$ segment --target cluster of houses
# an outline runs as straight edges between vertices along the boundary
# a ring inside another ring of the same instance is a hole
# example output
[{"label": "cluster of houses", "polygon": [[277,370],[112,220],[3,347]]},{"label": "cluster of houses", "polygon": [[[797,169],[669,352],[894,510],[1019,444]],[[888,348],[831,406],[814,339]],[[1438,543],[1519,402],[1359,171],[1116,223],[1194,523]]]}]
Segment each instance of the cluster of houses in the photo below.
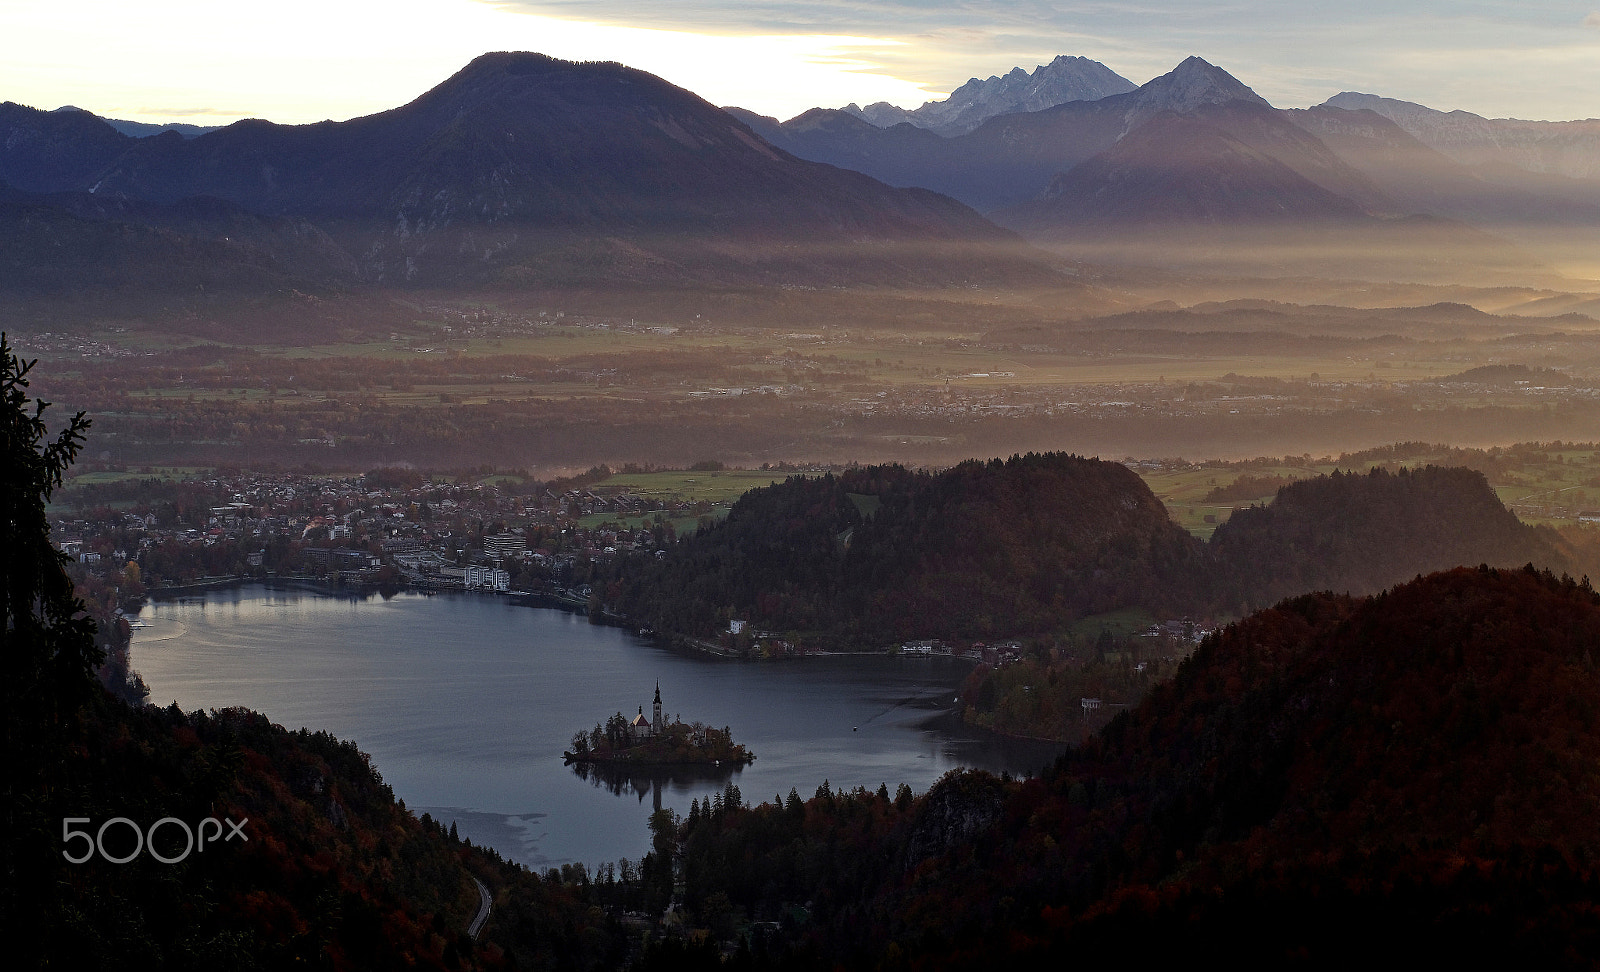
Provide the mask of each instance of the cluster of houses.
[{"label": "cluster of houses", "polygon": [[[423,585],[493,591],[512,591],[520,574],[556,575],[580,561],[595,562],[641,547],[658,548],[665,536],[654,520],[714,513],[710,504],[592,488],[546,489],[523,493],[503,490],[494,485],[419,482],[402,486],[379,485],[357,478],[258,474],[190,481],[157,488],[172,497],[133,503],[96,504],[97,517],[62,517],[52,523],[53,538],[64,553],[96,570],[107,571],[134,561],[145,565],[147,579],[172,585],[243,573],[328,577],[371,582],[378,574]],[[594,524],[596,514],[636,520],[632,528],[618,522]],[[161,572],[159,578],[149,576],[151,564]]]}]

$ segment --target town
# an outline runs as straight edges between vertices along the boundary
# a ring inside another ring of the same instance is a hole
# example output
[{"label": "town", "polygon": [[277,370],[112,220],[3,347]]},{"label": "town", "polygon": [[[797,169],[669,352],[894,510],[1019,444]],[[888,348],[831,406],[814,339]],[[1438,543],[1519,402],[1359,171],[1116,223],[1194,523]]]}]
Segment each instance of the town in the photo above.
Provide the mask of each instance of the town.
[{"label": "town", "polygon": [[242,579],[297,578],[345,586],[399,586],[551,594],[584,602],[591,594],[588,566],[623,551],[658,548],[674,536],[680,524],[725,513],[727,507],[673,497],[655,498],[577,484],[523,491],[487,483],[436,482],[400,469],[355,477],[243,473],[175,483],[153,478],[78,489],[90,498],[101,492],[127,498],[81,509],[80,515],[53,520],[53,536],[62,551],[97,575],[120,576],[122,593],[135,596],[154,590],[183,590]]}]

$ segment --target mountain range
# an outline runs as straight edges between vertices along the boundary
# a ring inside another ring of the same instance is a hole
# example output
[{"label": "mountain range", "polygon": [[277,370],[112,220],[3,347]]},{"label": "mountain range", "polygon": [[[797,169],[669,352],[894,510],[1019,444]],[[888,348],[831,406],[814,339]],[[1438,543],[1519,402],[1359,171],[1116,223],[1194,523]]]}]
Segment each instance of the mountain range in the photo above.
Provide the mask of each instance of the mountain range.
[{"label": "mountain range", "polygon": [[964,134],[992,116],[1038,110],[1073,101],[1091,101],[1134,90],[1137,86],[1099,62],[1082,57],[1061,55],[1047,65],[1038,66],[1031,74],[1018,66],[1003,76],[992,76],[985,80],[972,78],[941,101],[931,101],[912,111],[882,101],[863,108],[851,103],[842,110],[882,128],[905,122],[946,136]]},{"label": "mountain range", "polygon": [[[380,284],[537,283],[565,277],[656,280],[806,278],[814,282],[907,282],[933,272],[944,282],[987,273],[1042,273],[1026,260],[943,259],[937,249],[1010,242],[1012,237],[957,201],[922,189],[894,189],[858,173],[798,159],[765,143],[732,118],[692,94],[650,75],[615,64],[577,64],[532,54],[490,54],[404,107],[348,121],[289,127],[251,119],[188,140],[175,133],[134,139],[86,112],[44,112],[8,103],[0,106],[0,180],[9,185],[8,235],[51,213],[54,248],[87,263],[140,265],[149,228],[164,228],[162,208],[206,198],[259,219],[301,221],[309,249],[333,242],[344,254],[337,274],[349,281]],[[0,264],[0,288],[15,289],[36,278],[22,246],[22,259]],[[230,218],[188,232],[187,239],[238,247]],[[252,253],[292,277],[298,254]],[[103,198],[129,204],[113,212],[95,202]],[[107,232],[104,226],[137,227],[137,232]]]},{"label": "mountain range", "polygon": [[894,185],[921,186],[952,195],[1030,238],[1041,241],[1128,240],[1146,254],[1175,240],[1236,241],[1236,230],[1287,227],[1315,251],[1344,248],[1392,257],[1418,253],[1525,270],[1536,260],[1600,241],[1600,182],[1587,176],[1586,140],[1600,122],[1534,123],[1486,120],[1347,93],[1309,110],[1279,110],[1224,70],[1196,56],[1136,89],[1092,100],[1071,100],[1047,108],[993,115],[969,131],[947,137],[910,123],[879,127],[847,110],[813,109],[785,122],[736,111],[758,134],[795,155],[863,171]]},{"label": "mountain range", "polygon": [[[373,287],[699,285],[1076,286],[1015,234],[1076,259],[1181,264],[1194,253],[1221,254],[1252,269],[1469,276],[1502,269],[1519,276],[1600,243],[1600,184],[1588,167],[1598,122],[1542,123],[1495,121],[1348,93],[1308,110],[1279,110],[1224,70],[1196,56],[1137,88],[1096,62],[1074,57],[960,86],[949,99],[896,115],[885,107],[810,110],[786,122],[711,104],[654,76],[613,63],[571,63],[533,54],[486,54],[410,104],[371,116],[295,127],[248,119],[215,131],[168,131],[143,137],[77,108],[46,111],[0,103],[0,298],[139,294],[252,293]],[[1337,264],[1339,252],[1366,262]]]},{"label": "mountain range", "polygon": [[[105,117],[104,121],[122,134],[137,138],[149,137],[172,131],[185,138],[193,138],[224,126],[206,126],[175,122],[160,124]],[[56,112],[79,112],[93,114],[74,106],[62,106]]]},{"label": "mountain range", "polygon": [[1342,92],[1325,102],[1323,106],[1355,111],[1368,110],[1384,116],[1429,146],[1465,165],[1501,165],[1532,172],[1582,179],[1600,179],[1600,119],[1551,122],[1513,119],[1490,119],[1462,110],[1445,112],[1404,101],[1355,92]]}]

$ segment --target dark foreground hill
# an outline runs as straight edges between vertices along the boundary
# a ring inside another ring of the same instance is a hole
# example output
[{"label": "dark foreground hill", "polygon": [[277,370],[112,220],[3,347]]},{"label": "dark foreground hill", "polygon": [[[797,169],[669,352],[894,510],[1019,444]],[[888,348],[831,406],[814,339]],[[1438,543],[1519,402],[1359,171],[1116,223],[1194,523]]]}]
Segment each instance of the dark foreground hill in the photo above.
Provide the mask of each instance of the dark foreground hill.
[{"label": "dark foreground hill", "polygon": [[1600,675],[1600,599],[1589,587],[1537,572],[1464,569],[1433,575],[1363,600],[1321,593],[1285,602],[1208,638],[1173,680],[1039,777],[1019,784],[976,773],[951,775],[917,802],[859,791],[690,818],[681,834],[690,914],[732,907],[771,921],[804,904],[810,924],[786,926],[789,956],[859,968],[988,969],[1108,962],[1138,967],[1215,962],[1245,968],[1516,964],[1548,968],[1592,968],[1600,957],[1600,798]]},{"label": "dark foreground hill", "polygon": [[[53,765],[49,787],[26,784],[7,791],[18,800],[8,812],[8,891],[4,920],[15,968],[221,969],[339,968],[346,969],[613,968],[626,958],[626,944],[593,908],[600,890],[584,881],[530,873],[458,838],[436,821],[411,816],[358,747],[322,732],[291,732],[243,709],[185,713],[173,708],[131,707],[106,696],[93,699],[60,750],[40,755]],[[465,934],[481,903],[474,876],[497,898],[493,920],[477,941]],[[144,831],[168,817],[151,842],[135,841],[132,826],[111,820],[124,817]],[[196,835],[210,840],[192,845],[187,837],[209,817],[218,823]],[[63,820],[69,830],[89,834],[63,840]],[[228,820],[243,827],[231,839]]]},{"label": "dark foreground hill", "polygon": [[881,645],[896,639],[930,636],[984,638],[1051,628],[1077,617],[1139,603],[1168,607],[1195,601],[1201,548],[1168,514],[1141,479],[1119,463],[1056,453],[963,463],[938,475],[879,465],[811,479],[794,477],[783,484],[746,493],[723,522],[674,547],[666,560],[630,570],[620,606],[629,616],[669,631],[705,637],[727,630],[730,619],[743,619],[759,627],[802,632],[823,644]]}]

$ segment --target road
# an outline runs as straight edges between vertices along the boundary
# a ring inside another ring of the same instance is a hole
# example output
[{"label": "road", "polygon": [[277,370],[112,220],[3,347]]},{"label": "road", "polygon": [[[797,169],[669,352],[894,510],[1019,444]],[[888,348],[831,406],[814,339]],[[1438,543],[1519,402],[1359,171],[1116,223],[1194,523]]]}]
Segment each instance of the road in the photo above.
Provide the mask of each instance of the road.
[{"label": "road", "polygon": [[492,908],[492,898],[488,889],[484,883],[475,876],[471,876],[479,891],[481,899],[480,909],[468,928],[468,936],[475,940],[479,937],[483,927],[490,915]]}]

